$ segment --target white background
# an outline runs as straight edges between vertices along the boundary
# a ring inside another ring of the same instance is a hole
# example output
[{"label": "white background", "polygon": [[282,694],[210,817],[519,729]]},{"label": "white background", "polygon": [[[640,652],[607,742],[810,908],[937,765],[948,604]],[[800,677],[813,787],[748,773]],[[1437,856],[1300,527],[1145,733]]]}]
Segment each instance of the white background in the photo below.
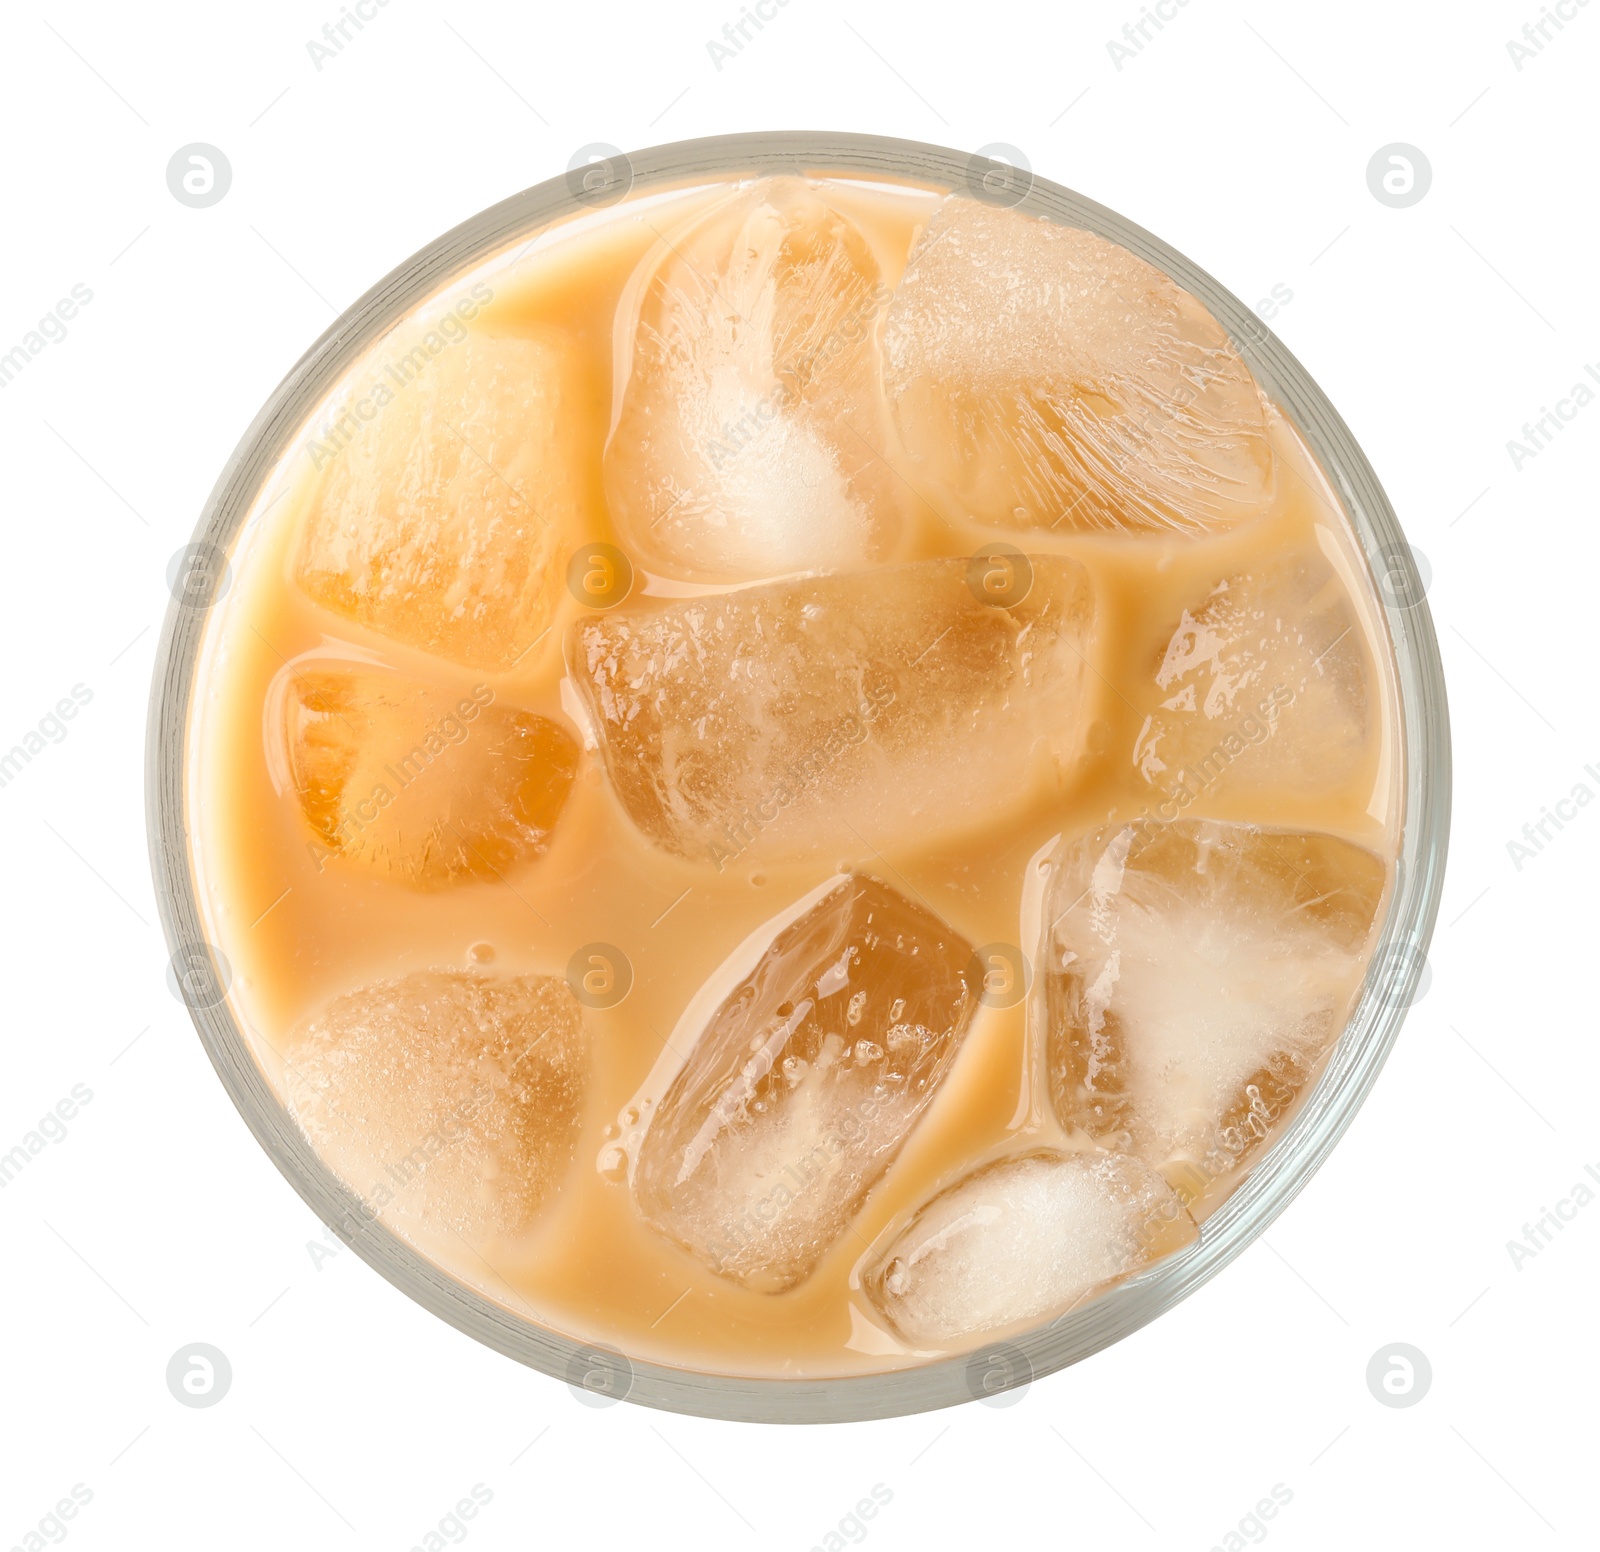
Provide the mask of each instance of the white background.
[{"label": "white background", "polygon": [[[740,10],[734,0],[545,7],[393,0],[319,73],[305,48],[339,6],[299,0],[266,7],[17,5],[3,20],[3,353],[78,282],[94,301],[0,393],[0,465],[5,471],[0,747],[18,741],[77,683],[94,694],[69,731],[0,791],[6,954],[0,1153],[81,1082],[94,1093],[66,1133],[0,1191],[0,1548],[22,1541],[75,1482],[94,1493],[66,1535],[78,1547],[411,1548],[478,1482],[494,1496],[467,1528],[470,1545],[816,1546],[878,1482],[894,1496],[865,1529],[875,1548],[1023,1541],[1098,1548],[1213,1548],[1280,1482],[1293,1498],[1263,1529],[1274,1547],[1591,1545],[1599,1201],[1517,1269],[1506,1245],[1599,1162],[1593,920],[1600,806],[1589,808],[1518,869],[1506,844],[1600,765],[1594,710],[1595,406],[1517,470],[1505,444],[1600,361],[1594,184],[1600,3],[1575,15],[1519,72],[1506,50],[1538,5],[1190,3],[1119,72],[1105,44],[1141,12],[1136,0],[939,13],[925,5],[793,0],[719,72],[705,46]],[[1264,1239],[1178,1311],[1003,1408],[982,1406],[857,1427],[759,1429],[577,1403],[564,1385],[516,1367],[417,1309],[346,1251],[315,1267],[318,1224],[246,1134],[168,987],[145,855],[142,740],[167,567],[255,408],[333,315],[413,250],[483,206],[562,171],[582,143],[646,144],[757,127],[858,129],[972,149],[996,141],[1174,243],[1248,302],[1291,290],[1273,324],[1351,422],[1428,567],[1454,713],[1456,823],[1430,982],[1371,1098],[1330,1162]],[[179,1407],[163,1379],[170,1355],[201,1340],[230,1356],[232,1391],[210,1410]],[[185,209],[166,189],[168,157],[193,140],[225,150],[234,185],[212,209]],[[1364,1381],[1369,1357],[1398,1340],[1427,1353],[1432,1390],[1405,1411],[1378,1405]],[[1367,190],[1368,158],[1393,140],[1424,150],[1434,184],[1415,207],[1388,209]]]}]

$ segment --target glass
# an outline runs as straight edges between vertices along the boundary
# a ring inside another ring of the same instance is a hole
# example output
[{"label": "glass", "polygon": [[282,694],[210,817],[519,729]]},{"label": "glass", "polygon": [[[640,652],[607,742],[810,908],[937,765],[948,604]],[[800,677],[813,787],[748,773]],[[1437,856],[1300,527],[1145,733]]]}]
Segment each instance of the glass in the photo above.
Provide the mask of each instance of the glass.
[{"label": "glass", "polygon": [[[479,1341],[599,1398],[611,1397],[698,1415],[766,1422],[822,1422],[886,1417],[955,1404],[1030,1382],[1096,1352],[1155,1318],[1221,1270],[1284,1209],[1337,1142],[1377,1077],[1420,979],[1442,889],[1450,808],[1450,745],[1442,669],[1422,581],[1384,490],[1344,422],[1307,373],[1251,310],[1175,250],[1103,206],[1003,162],[913,142],[865,136],[775,132],[700,140],[595,158],[482,212],[406,261],[350,307],[287,374],[235,449],[202,514],[165,622],[152,688],[147,745],[147,813],[157,900],[172,956],[172,976],[224,1086],[265,1151],[319,1217],[374,1268],[420,1304]],[[208,608],[229,587],[228,555],[259,494],[299,438],[313,410],[372,342],[452,278],[546,229],[620,202],[718,180],[778,173],[843,178],[968,195],[1098,233],[1160,268],[1200,300],[1227,329],[1263,389],[1294,423],[1342,503],[1370,571],[1397,667],[1401,826],[1394,885],[1359,1001],[1312,1092],[1229,1199],[1204,1221],[1198,1243],[1027,1334],[959,1356],[882,1374],[803,1380],[729,1377],[639,1361],[562,1337],[461,1284],[384,1226],[311,1148],[256,1062],[227,998],[230,970],[204,938],[186,802],[192,704]]]}]

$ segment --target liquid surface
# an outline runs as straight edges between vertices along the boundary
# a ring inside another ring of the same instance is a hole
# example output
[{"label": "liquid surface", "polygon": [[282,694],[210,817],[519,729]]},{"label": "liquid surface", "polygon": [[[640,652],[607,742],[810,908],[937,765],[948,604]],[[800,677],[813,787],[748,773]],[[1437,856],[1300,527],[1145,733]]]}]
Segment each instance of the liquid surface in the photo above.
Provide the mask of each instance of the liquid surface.
[{"label": "liquid surface", "polygon": [[[622,203],[458,279],[372,348],[314,418],[238,540],[230,590],[209,619],[189,777],[196,869],[212,936],[234,968],[232,1002],[259,1061],[325,1157],[400,1232],[459,1279],[539,1324],[646,1360],[742,1375],[831,1375],[912,1364],[1047,1316],[1186,1243],[1303,1096],[1349,1012],[1393,868],[1398,758],[1389,649],[1349,528],[1313,460],[1197,302],[1102,240],[920,191],[785,179]],[[1011,1303],[987,1267],[1012,1267]]]}]

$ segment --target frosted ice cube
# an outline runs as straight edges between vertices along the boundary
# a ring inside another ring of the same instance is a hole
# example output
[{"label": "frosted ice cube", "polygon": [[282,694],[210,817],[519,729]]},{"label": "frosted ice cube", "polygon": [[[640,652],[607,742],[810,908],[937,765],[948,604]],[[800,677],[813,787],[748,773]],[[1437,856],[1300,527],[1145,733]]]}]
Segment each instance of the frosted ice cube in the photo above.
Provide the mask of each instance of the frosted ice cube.
[{"label": "frosted ice cube", "polygon": [[1273,488],[1273,463],[1260,393],[1226,333],[1195,298],[1134,254],[1089,232],[953,196],[940,206],[917,243],[886,316],[884,384],[916,488],[936,487],[949,511],[1002,527],[1200,533],[1229,525],[1256,512]]},{"label": "frosted ice cube", "polygon": [[723,861],[753,847],[776,853],[838,844],[882,846],[985,823],[1008,802],[1025,801],[1030,783],[1057,776],[1079,749],[1092,598],[1083,569],[1064,557],[1033,557],[1031,589],[1010,608],[977,601],[966,560],[934,560],[862,574],[782,582],[670,604],[653,612],[604,615],[579,621],[568,642],[568,664],[597,729],[610,781],[631,818],[656,843],[683,856]]},{"label": "frosted ice cube", "polygon": [[1354,771],[1368,752],[1375,715],[1364,636],[1348,592],[1328,561],[1316,550],[1277,556],[1255,569],[1226,577],[1180,617],[1142,699],[1133,691],[1139,709],[1148,708],[1134,748],[1133,761],[1142,777],[1165,791],[1198,794],[1226,781],[1228,789],[1288,784],[1316,789],[1338,782]]},{"label": "frosted ice cube", "polygon": [[719,203],[684,231],[669,232],[634,284],[637,315],[620,310],[620,396],[605,459],[606,494],[624,544],[648,566],[674,577],[716,581],[747,580],[805,569],[857,565],[882,557],[899,527],[894,476],[880,457],[886,441],[875,339],[877,316],[887,298],[876,260],[862,231],[804,180],[767,178]]},{"label": "frosted ice cube", "polygon": [[1198,1165],[1204,1183],[1251,1156],[1288,1109],[1340,1032],[1358,987],[1387,871],[1378,856],[1336,837],[1202,821],[1138,821],[1063,843],[1054,853],[1045,911],[1044,1006],[1051,1098],[1061,1124],[1160,1166],[1182,1159]]},{"label": "frosted ice cube", "polygon": [[473,1237],[524,1230],[555,1191],[571,1159],[583,1106],[589,1052],[578,1005],[562,978],[535,976],[493,978],[463,973],[423,971],[376,983],[336,998],[311,1021],[289,1055],[287,1086],[293,1112],[312,1144],[341,1177],[395,1228],[446,1230]]},{"label": "frosted ice cube", "polygon": [[535,713],[495,703],[486,685],[461,694],[383,670],[308,665],[291,672],[285,688],[285,733],[288,769],[305,817],[318,838],[311,846],[320,868],[330,853],[350,859],[404,883],[431,888],[470,878],[493,878],[544,853],[570,790],[578,760],[577,743],[562,727]]},{"label": "frosted ice cube", "polygon": [[464,336],[430,356],[421,344],[402,354],[410,334],[379,350],[391,359],[372,393],[359,401],[375,411],[367,422],[347,408],[344,432],[316,442],[320,481],[311,497],[294,569],[298,585],[321,606],[397,641],[479,668],[508,669],[550,625],[562,556],[576,531],[583,443],[575,351],[563,335],[546,329],[525,337]]},{"label": "frosted ice cube", "polygon": [[914,1347],[936,1347],[1064,1313],[1087,1295],[1193,1242],[1199,1232],[1180,1198],[1160,1173],[1126,1155],[1039,1150],[983,1166],[926,1202],[862,1281],[869,1296],[888,1322]]},{"label": "frosted ice cube", "polygon": [[874,879],[847,874],[775,936],[757,964],[717,1007],[658,1105],[640,1146],[632,1182],[640,1211],[654,1226],[720,1274],[758,1291],[779,1292],[805,1279],[847,1226],[918,1120],[957,1053],[977,1003],[967,977],[972,946],[927,910]]}]

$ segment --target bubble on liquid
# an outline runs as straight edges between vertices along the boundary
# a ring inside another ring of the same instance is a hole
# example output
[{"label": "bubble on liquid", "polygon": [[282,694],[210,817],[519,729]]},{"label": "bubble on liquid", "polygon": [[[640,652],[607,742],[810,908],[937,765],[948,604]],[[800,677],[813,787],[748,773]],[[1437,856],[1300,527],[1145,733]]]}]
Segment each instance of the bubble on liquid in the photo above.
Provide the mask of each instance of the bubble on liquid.
[{"label": "bubble on liquid", "polygon": [[483,964],[491,963],[495,957],[495,948],[487,942],[477,942],[469,950],[471,960],[476,963]]}]

